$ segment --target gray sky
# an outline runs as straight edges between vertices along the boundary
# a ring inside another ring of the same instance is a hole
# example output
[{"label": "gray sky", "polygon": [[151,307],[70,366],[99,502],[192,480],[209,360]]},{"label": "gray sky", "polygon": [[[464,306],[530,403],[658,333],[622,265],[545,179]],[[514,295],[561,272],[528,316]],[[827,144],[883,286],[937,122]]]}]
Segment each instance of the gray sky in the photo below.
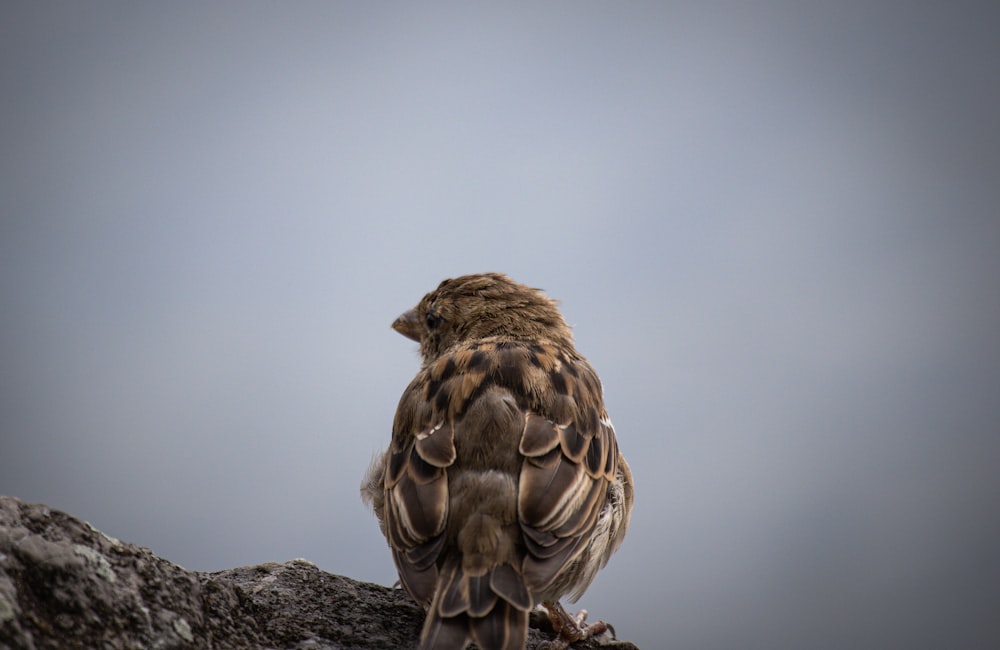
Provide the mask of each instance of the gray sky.
[{"label": "gray sky", "polygon": [[1000,20],[984,4],[850,3],[554,3],[496,7],[399,3],[26,3],[0,8],[0,361],[0,492],[70,511],[108,532],[198,571],[306,557],[326,570],[389,585],[396,577],[383,539],[357,494],[372,453],[386,444],[396,400],[418,367],[415,345],[392,332],[388,323],[443,278],[475,271],[501,270],[560,299],[580,346],[604,378],[607,402],[639,485],[633,523],[625,544],[580,603],[644,648],[983,648],[1000,646],[1000,290]]}]

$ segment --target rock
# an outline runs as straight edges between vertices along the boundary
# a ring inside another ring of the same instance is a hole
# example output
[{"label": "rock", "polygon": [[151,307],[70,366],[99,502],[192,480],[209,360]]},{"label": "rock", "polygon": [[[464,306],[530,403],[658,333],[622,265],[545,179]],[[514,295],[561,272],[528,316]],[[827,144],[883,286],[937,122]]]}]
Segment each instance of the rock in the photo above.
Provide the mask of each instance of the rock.
[{"label": "rock", "polygon": [[[377,650],[415,648],[424,612],[402,591],[326,573],[304,559],[207,573],[193,572],[154,555],[149,549],[122,542],[65,513],[10,497],[0,497],[0,648],[21,650],[74,649],[138,650],[209,649]],[[631,643],[590,641],[572,646],[580,649],[637,650]],[[552,633],[532,627],[527,648],[538,648]]]}]

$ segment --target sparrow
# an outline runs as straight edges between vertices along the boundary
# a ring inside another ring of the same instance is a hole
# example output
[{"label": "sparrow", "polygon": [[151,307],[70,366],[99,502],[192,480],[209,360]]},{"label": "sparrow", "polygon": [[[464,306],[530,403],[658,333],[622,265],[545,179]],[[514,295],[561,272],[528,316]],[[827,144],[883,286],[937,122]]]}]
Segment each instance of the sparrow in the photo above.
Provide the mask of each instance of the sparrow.
[{"label": "sparrow", "polygon": [[620,545],[629,524],[634,495],[632,474],[621,452],[604,404],[602,385],[593,367],[575,349],[572,333],[553,299],[500,273],[485,273],[447,279],[394,322],[391,328],[420,344],[421,368],[400,397],[388,448],[374,459],[361,485],[362,499],[373,509],[389,545],[403,589],[427,609],[419,649],[461,650],[474,641],[481,650],[523,650],[527,641],[529,611],[542,604],[558,634],[551,647],[564,648],[574,641],[610,630],[606,622],[585,623],[586,611],[570,616],[558,601],[564,596],[575,603]]}]

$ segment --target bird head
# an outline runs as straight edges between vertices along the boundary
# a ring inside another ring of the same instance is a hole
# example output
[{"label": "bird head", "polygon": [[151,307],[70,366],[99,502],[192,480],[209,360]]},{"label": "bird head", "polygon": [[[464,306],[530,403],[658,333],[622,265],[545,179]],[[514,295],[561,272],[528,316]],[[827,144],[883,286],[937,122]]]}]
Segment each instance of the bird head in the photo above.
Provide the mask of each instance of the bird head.
[{"label": "bird head", "polygon": [[424,364],[428,364],[456,345],[488,338],[504,340],[549,340],[561,345],[572,346],[572,333],[558,309],[556,301],[549,298],[540,290],[516,282],[505,275],[497,273],[468,275],[444,280],[435,290],[425,295],[416,306],[399,316],[392,324],[392,328],[401,334],[419,343]]}]

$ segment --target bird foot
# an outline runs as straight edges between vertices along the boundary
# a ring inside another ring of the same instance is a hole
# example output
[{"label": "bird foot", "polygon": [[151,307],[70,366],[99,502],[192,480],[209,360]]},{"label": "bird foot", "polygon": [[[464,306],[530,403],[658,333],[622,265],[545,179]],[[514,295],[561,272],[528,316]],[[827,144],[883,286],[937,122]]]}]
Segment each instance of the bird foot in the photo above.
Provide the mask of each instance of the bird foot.
[{"label": "bird foot", "polygon": [[544,606],[554,629],[558,636],[553,640],[544,645],[545,650],[565,650],[574,642],[591,638],[610,632],[611,638],[616,637],[612,626],[603,621],[597,621],[590,624],[586,623],[588,612],[582,609],[575,615],[571,615],[557,602],[545,602]]}]

